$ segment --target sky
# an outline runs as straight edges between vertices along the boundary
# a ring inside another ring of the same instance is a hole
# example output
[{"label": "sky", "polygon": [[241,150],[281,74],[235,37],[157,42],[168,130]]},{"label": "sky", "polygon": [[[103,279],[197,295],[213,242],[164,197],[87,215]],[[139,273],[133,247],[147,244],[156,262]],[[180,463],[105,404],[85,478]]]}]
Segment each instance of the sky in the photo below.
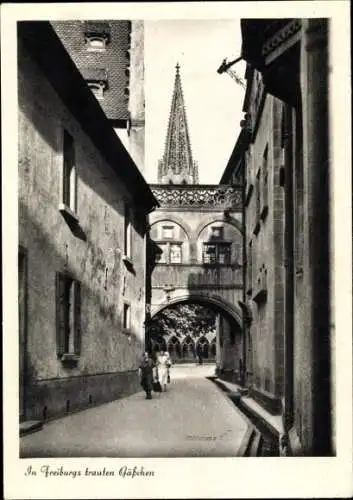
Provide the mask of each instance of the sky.
[{"label": "sky", "polygon": [[[145,21],[145,103],[146,123],[145,178],[150,183],[157,183],[157,162],[163,155],[177,63],[180,63],[180,72],[193,158],[199,163],[199,183],[217,184],[226,166],[240,131],[240,122],[243,117],[242,108],[245,90],[226,73],[218,74],[217,69],[225,58],[230,61],[238,57],[241,51],[240,20],[171,20]],[[244,78],[246,64],[242,61],[233,66],[238,75]]]}]

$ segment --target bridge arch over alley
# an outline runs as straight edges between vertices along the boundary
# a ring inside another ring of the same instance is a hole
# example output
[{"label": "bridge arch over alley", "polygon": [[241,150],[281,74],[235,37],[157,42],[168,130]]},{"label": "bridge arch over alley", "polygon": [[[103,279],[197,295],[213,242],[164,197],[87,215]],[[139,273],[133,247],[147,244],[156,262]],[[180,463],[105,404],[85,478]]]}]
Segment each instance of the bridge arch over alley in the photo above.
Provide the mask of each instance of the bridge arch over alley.
[{"label": "bridge arch over alley", "polygon": [[[154,261],[151,267],[151,293],[146,333],[149,341],[148,321],[152,321],[162,311],[169,307],[189,303],[200,304],[217,311],[216,329],[217,363],[219,369],[241,374],[240,360],[242,353],[242,310],[238,302],[243,300],[243,274],[244,270],[243,247],[242,186],[208,185],[191,184],[187,185],[173,184],[151,185],[152,190],[160,205],[150,216],[150,237],[157,250],[153,257]],[[214,338],[206,340],[211,344]]]}]

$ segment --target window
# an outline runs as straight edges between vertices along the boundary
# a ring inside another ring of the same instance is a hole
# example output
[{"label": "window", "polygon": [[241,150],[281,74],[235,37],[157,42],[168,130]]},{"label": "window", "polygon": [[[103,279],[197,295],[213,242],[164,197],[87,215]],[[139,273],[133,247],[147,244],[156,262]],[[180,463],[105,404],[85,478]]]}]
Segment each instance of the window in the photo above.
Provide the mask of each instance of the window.
[{"label": "window", "polygon": [[27,265],[27,253],[25,249],[19,246],[18,257],[18,308],[19,330],[19,402],[20,418],[23,419],[25,415],[25,389],[27,380],[26,379],[26,363],[27,323]]},{"label": "window", "polygon": [[215,227],[211,227],[211,234],[210,238],[213,239],[223,239],[224,235],[224,228],[220,226],[213,226]]},{"label": "window", "polygon": [[105,84],[101,82],[87,82],[88,85],[92,92],[98,100],[103,100],[104,98],[104,96]]},{"label": "window", "polygon": [[253,233],[257,235],[260,229],[261,204],[261,172],[259,167],[259,169],[256,177],[255,186],[255,196],[256,194],[255,203],[256,203],[255,208],[255,224],[254,228]]},{"label": "window", "polygon": [[203,253],[202,255],[204,264],[221,264],[230,265],[231,261],[231,243],[203,243]]},{"label": "window", "polygon": [[181,263],[181,244],[171,244],[170,247],[170,263]]},{"label": "window", "polygon": [[167,349],[173,361],[177,360],[175,359],[180,359],[181,355],[181,350],[180,343],[177,337],[173,336],[168,342],[168,344]]},{"label": "window", "polygon": [[159,249],[160,247],[161,253],[156,254],[156,262],[160,263],[173,264],[177,264],[182,263],[182,243],[170,243],[164,242],[162,243],[158,243]]},{"label": "window", "polygon": [[130,304],[124,303],[123,310],[123,329],[126,330],[130,330],[131,312]]},{"label": "window", "polygon": [[296,124],[295,145],[296,151],[294,177],[294,226],[295,230],[294,234],[295,238],[294,246],[295,250],[295,269],[297,278],[301,278],[303,274],[304,246],[304,193],[303,148],[302,139],[301,116],[301,110],[296,115]]},{"label": "window", "polygon": [[131,259],[132,255],[132,237],[131,216],[131,210],[129,206],[125,204],[125,217],[124,238],[124,256],[128,258],[129,259]]},{"label": "window", "polygon": [[84,21],[84,34],[86,46],[87,51],[101,52],[106,50],[106,46],[110,40],[111,31],[109,23],[102,21]]},{"label": "window", "polygon": [[63,360],[70,359],[80,354],[81,346],[81,283],[75,280],[69,275],[62,273],[57,273],[56,278],[56,296],[57,316],[56,320],[57,330],[57,353]]},{"label": "window", "polygon": [[66,131],[64,131],[63,146],[63,180],[62,203],[74,213],[76,212],[77,196],[77,177],[75,163],[75,158],[74,141],[72,136]]},{"label": "window", "polygon": [[98,36],[92,36],[86,37],[86,45],[87,51],[94,52],[101,52],[106,50],[106,39],[104,36],[100,36],[96,35]]},{"label": "window", "polygon": [[216,357],[217,345],[217,343],[216,338],[214,338],[211,343],[211,355],[214,359]]},{"label": "window", "polygon": [[163,226],[162,231],[162,238],[165,239],[173,239],[174,237],[174,227],[172,226]]}]

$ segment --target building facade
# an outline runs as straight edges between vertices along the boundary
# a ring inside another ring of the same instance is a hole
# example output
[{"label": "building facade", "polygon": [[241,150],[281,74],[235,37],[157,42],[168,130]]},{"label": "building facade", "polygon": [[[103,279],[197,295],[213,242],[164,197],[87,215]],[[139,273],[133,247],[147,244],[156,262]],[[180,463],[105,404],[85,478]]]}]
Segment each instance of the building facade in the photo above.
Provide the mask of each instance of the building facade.
[{"label": "building facade", "polygon": [[147,216],[157,203],[136,165],[126,151],[101,108],[48,22],[20,22],[18,26],[18,76],[19,142],[18,146],[19,176],[19,308],[20,342],[20,416],[22,420],[47,419],[135,392],[139,387],[138,369],[140,357],[144,348],[144,323],[145,317]]},{"label": "building facade", "polygon": [[[247,354],[246,365],[248,393],[271,414],[281,416],[280,448],[283,455],[325,456],[335,454],[333,391],[333,375],[331,369],[331,352],[334,332],[331,325],[330,272],[330,219],[331,201],[329,195],[330,172],[328,124],[328,51],[329,25],[326,19],[306,19],[256,20],[246,19],[241,22],[243,44],[242,56],[247,62],[246,78],[247,84],[243,110],[246,114],[241,135],[248,137],[238,151],[239,161],[233,163],[234,170],[242,160],[245,169],[244,192],[246,270],[244,291],[246,327],[244,333]],[[228,181],[231,177],[231,167],[227,173]]]},{"label": "building facade", "polygon": [[173,350],[176,361],[197,360],[197,347],[202,344],[209,357],[216,360],[218,370],[231,379],[239,379],[242,354],[241,339],[241,310],[238,302],[242,297],[243,263],[241,189],[236,186],[198,185],[198,167],[193,158],[182,90],[180,68],[177,64],[163,159],[159,162],[158,175],[159,184],[150,186],[160,205],[150,216],[150,238],[154,246],[153,265],[151,272],[151,288],[150,309],[152,318],[164,309],[173,305],[187,303],[202,304],[217,311],[215,331],[203,337],[192,332],[178,338],[171,334],[164,339],[164,346]]},{"label": "building facade", "polygon": [[70,56],[100,104],[107,117],[141,172],[144,170],[144,143],[145,121],[144,82],[144,22],[137,20],[92,20],[88,21],[56,21],[51,23]]}]

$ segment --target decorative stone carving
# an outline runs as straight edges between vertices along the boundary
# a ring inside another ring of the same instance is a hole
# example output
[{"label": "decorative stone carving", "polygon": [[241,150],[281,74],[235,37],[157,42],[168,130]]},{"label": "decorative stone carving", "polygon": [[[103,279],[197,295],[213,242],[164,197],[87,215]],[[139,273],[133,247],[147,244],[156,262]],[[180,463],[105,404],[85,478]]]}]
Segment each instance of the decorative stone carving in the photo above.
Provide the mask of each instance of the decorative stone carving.
[{"label": "decorative stone carving", "polygon": [[242,196],[241,187],[226,186],[200,185],[186,186],[174,185],[170,186],[156,185],[152,185],[151,189],[154,195],[162,207],[174,208],[178,207],[207,208],[213,208],[219,210],[231,209],[236,210],[241,210]]},{"label": "decorative stone carving", "polygon": [[273,36],[263,45],[262,52],[263,55],[266,56],[273,51],[280,45],[290,38],[292,36],[301,29],[301,19],[294,19],[287,24]]}]

